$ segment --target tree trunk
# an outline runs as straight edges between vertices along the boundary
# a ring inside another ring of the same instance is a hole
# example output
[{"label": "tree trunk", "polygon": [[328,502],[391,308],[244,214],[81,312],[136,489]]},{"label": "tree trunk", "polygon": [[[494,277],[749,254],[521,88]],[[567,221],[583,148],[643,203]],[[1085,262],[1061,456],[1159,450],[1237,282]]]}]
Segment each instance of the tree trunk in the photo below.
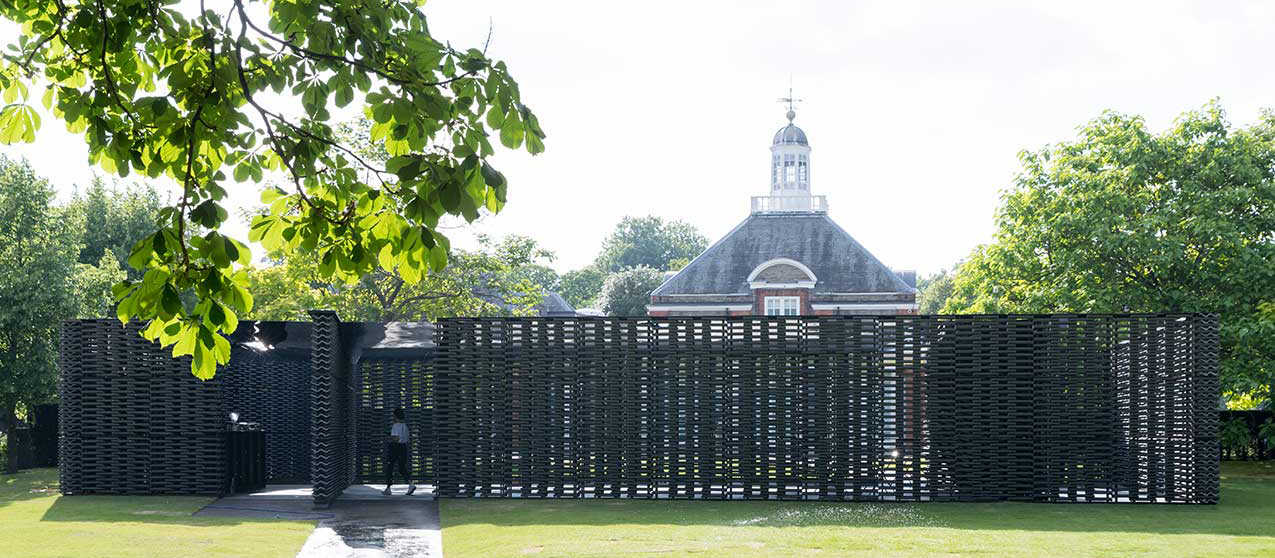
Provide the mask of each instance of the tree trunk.
[{"label": "tree trunk", "polygon": [[5,403],[0,410],[0,421],[3,425],[6,441],[6,460],[5,473],[12,474],[17,472],[17,453],[15,449],[15,439],[14,435],[16,430],[16,405],[12,403]]}]

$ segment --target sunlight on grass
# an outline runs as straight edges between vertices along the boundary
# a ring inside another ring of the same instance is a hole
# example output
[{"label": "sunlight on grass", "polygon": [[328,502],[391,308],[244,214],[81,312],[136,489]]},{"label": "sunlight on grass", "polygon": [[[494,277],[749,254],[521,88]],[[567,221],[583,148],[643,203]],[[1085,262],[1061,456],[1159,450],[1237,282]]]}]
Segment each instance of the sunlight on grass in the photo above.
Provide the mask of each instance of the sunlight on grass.
[{"label": "sunlight on grass", "polygon": [[51,468],[0,476],[0,556],[20,556],[25,558],[90,557],[293,557],[313,528],[313,522],[284,521],[229,518],[191,517],[192,513],[213,499],[206,497],[121,496],[60,496],[57,490],[57,472]]},{"label": "sunlight on grass", "polygon": [[737,558],[757,556],[900,556],[927,555],[1044,556],[1275,556],[1275,468],[1268,464],[1224,464],[1222,502],[1218,506],[994,503],[976,504],[925,504],[607,500],[445,500],[440,504],[447,558],[519,556],[569,556],[573,557],[694,555],[708,557]]}]

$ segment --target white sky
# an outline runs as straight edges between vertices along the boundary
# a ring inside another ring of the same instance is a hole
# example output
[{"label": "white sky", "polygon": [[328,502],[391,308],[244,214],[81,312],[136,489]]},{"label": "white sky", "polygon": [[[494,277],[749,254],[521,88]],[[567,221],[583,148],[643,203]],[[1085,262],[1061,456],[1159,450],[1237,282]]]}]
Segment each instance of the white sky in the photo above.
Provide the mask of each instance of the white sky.
[{"label": "white sky", "polygon": [[[991,235],[997,196],[1017,172],[1017,151],[1075,137],[1075,128],[1107,108],[1144,115],[1155,130],[1165,127],[1181,112],[1219,96],[1238,126],[1256,121],[1260,108],[1275,106],[1275,2],[902,2],[894,1],[654,2],[431,0],[426,9],[434,35],[460,47],[480,46],[492,20],[495,34],[488,54],[507,62],[548,135],[544,155],[500,151],[494,161],[511,182],[507,209],[471,228],[498,236],[513,232],[530,235],[557,253],[560,272],[588,264],[603,238],[622,216],[652,214],[690,221],[714,241],[747,216],[749,196],[767,193],[770,137],[785,121],[780,103],[791,75],[800,104],[796,122],[807,132],[812,148],[812,192],[828,196],[831,216],[889,266],[930,272],[949,266]],[[90,179],[84,143],[48,117],[36,144],[1,148],[2,152],[26,156],[64,192]],[[238,185],[237,199],[256,200],[251,185]]]}]

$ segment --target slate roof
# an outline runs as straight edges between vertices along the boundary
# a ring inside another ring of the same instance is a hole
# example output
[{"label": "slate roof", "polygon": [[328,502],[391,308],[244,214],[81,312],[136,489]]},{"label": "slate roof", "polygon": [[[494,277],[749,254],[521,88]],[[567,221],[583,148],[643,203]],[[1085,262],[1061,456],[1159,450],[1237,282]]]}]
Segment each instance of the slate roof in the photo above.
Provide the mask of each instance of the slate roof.
[{"label": "slate roof", "polygon": [[[534,306],[537,316],[576,316],[576,309],[560,295],[553,291],[544,291],[544,297],[540,303]],[[516,305],[506,301],[503,295],[492,290],[483,288],[484,289],[473,289],[474,295],[488,302],[502,307],[506,310],[511,311],[515,309]],[[523,292],[517,295],[522,296]]]},{"label": "slate roof", "polygon": [[910,293],[916,291],[889,268],[883,264],[825,214],[759,214],[751,215],[684,268],[652,292],[653,296],[704,294],[749,294],[748,275],[760,264],[776,258],[788,258],[806,264],[817,277],[814,293]]},{"label": "slate roof", "polygon": [[576,309],[558,293],[553,291],[547,291],[543,300],[536,308],[540,316],[576,316]]}]

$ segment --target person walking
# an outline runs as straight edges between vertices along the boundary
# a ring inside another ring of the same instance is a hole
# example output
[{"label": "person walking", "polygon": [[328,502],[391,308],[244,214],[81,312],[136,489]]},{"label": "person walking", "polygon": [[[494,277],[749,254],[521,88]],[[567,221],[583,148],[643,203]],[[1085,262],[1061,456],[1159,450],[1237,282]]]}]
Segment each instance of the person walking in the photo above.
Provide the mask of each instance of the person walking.
[{"label": "person walking", "polygon": [[388,440],[385,464],[386,478],[386,487],[382,494],[390,497],[394,470],[396,464],[405,481],[409,485],[406,495],[412,495],[417,488],[411,481],[408,466],[408,451],[411,435],[405,420],[404,410],[400,407],[393,411],[393,422],[390,429]]}]

